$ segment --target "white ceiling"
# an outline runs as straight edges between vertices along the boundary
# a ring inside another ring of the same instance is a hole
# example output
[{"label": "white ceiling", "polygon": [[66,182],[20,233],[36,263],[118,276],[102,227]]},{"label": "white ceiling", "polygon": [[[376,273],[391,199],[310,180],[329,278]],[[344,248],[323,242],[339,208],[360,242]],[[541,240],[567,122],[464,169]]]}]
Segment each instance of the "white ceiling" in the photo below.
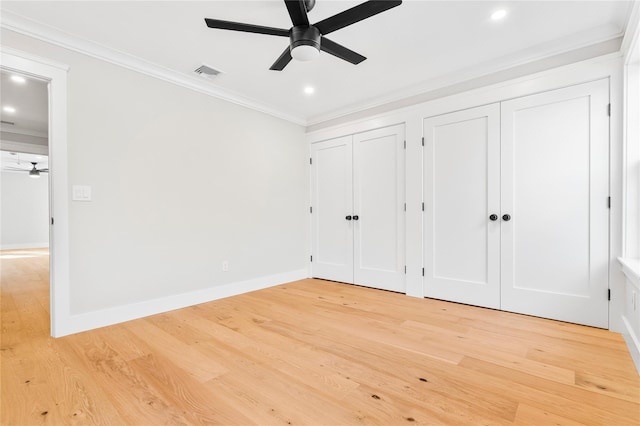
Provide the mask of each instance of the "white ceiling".
[{"label": "white ceiling", "polygon": [[[4,123],[0,127],[2,131],[46,138],[48,131],[48,93],[47,82],[35,79],[25,75],[20,75],[26,81],[22,82],[12,81],[10,77],[17,74],[4,71],[0,71],[0,102],[2,109],[0,109],[0,118]],[[7,112],[3,109],[7,106],[13,107],[16,112]]]},{"label": "white ceiling", "polygon": [[[432,86],[452,75],[478,76],[616,38],[623,35],[633,2],[615,1],[431,1],[405,0],[401,6],[332,33],[330,39],[368,57],[362,64],[353,65],[324,53],[313,62],[292,62],[281,72],[268,70],[288,44],[288,38],[210,29],[204,23],[205,17],[283,28],[292,27],[283,1],[234,1],[45,1],[2,1],[0,5],[4,27],[16,28],[28,21],[32,34],[35,27],[64,32],[65,40],[74,39],[101,49],[137,58],[169,75],[210,87],[212,91],[240,99],[266,110],[304,124],[316,123],[333,117],[437,88]],[[308,14],[313,23],[363,2],[355,1],[317,0],[315,8]],[[204,63],[223,71],[214,81],[205,81],[192,71]],[[506,18],[496,23],[489,18],[492,12],[502,8],[508,12]],[[313,85],[316,91],[312,96],[304,95],[303,87]]]}]

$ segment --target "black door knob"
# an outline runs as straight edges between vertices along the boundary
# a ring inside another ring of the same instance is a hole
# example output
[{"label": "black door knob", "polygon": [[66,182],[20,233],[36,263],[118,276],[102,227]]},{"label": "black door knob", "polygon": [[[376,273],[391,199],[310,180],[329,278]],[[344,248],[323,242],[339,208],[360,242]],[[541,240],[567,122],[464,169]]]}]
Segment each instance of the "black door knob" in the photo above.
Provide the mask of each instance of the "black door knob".
[{"label": "black door knob", "polygon": [[499,217],[495,214],[491,214],[489,217],[490,220],[492,221],[496,221],[498,218]]},{"label": "black door knob", "polygon": [[509,221],[511,218],[512,217],[508,214],[504,214],[502,217],[503,220],[505,221]]},{"label": "black door knob", "polygon": [[347,215],[345,219],[349,221],[352,220],[352,216],[348,215]]},{"label": "black door knob", "polygon": [[353,220],[357,221],[358,219],[359,221],[359,216],[358,215],[354,215],[353,218]]}]

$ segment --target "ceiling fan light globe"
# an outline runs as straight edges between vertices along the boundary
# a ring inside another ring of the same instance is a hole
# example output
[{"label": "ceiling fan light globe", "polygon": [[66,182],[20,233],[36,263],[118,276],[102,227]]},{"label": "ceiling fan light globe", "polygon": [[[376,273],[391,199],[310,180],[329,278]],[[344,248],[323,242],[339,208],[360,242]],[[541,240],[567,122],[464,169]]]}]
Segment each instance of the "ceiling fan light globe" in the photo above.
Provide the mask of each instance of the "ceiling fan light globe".
[{"label": "ceiling fan light globe", "polygon": [[30,170],[29,173],[29,177],[32,178],[39,178],[40,176],[40,172],[37,170]]},{"label": "ceiling fan light globe", "polygon": [[291,50],[291,56],[295,59],[299,61],[311,61],[319,56],[319,51],[317,47],[310,45],[301,44],[295,47]]}]

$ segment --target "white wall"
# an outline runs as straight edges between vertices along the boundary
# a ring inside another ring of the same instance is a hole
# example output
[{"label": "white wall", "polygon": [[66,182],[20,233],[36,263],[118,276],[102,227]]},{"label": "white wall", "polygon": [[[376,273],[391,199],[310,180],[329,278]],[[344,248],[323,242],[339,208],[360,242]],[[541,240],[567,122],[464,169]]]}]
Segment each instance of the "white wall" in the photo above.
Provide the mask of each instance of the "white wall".
[{"label": "white wall", "polygon": [[[70,245],[70,298],[72,314],[94,313],[106,316],[124,306],[162,300],[184,294],[200,294],[204,291],[273,276],[305,276],[307,263],[308,163],[303,127],[10,31],[2,30],[2,45],[68,65],[68,144],[69,184],[92,186],[92,202],[69,201]],[[229,272],[222,272],[222,260],[229,261]],[[117,315],[103,323],[126,319]]]},{"label": "white wall", "polygon": [[49,233],[48,221],[49,216],[48,201],[48,175],[43,173],[39,179],[30,178],[28,173],[2,172],[0,174],[0,249],[48,247]]}]

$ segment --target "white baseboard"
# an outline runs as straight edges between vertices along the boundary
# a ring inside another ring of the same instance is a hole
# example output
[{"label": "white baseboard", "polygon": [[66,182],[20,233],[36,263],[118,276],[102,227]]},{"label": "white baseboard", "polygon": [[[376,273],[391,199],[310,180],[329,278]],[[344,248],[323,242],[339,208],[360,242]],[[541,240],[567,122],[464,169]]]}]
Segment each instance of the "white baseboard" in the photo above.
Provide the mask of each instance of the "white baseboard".
[{"label": "white baseboard", "polygon": [[55,337],[59,337],[123,322],[165,312],[262,289],[302,279],[308,278],[307,269],[302,269],[254,279],[212,287],[205,289],[151,300],[97,311],[73,315],[69,315],[65,318],[58,318],[58,325]]},{"label": "white baseboard", "polygon": [[635,365],[638,372],[640,375],[640,341],[636,335],[633,329],[626,318],[623,315],[622,319],[625,329],[622,334],[626,343]]},{"label": "white baseboard", "polygon": [[39,243],[30,243],[10,244],[6,244],[0,245],[0,250],[9,250],[24,249],[47,248],[49,247],[49,242],[41,242]]}]

